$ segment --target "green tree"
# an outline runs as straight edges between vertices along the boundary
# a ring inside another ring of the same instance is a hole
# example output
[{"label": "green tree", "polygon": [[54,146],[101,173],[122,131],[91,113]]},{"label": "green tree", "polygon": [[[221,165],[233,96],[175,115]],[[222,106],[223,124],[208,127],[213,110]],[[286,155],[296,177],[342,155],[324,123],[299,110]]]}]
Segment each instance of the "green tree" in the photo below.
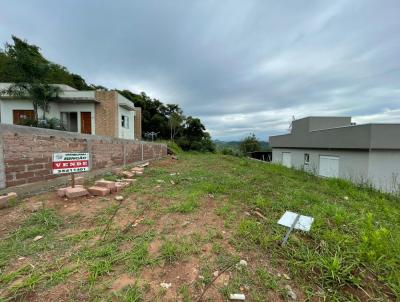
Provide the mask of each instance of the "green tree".
[{"label": "green tree", "polygon": [[181,135],[177,141],[178,145],[184,150],[209,151],[215,151],[215,147],[212,141],[209,133],[205,131],[205,128],[200,119],[190,116],[186,118]]},{"label": "green tree", "polygon": [[14,44],[6,44],[4,53],[8,60],[6,63],[5,70],[6,73],[12,74],[13,84],[8,88],[0,92],[6,95],[32,99],[35,120],[38,120],[38,108],[43,109],[43,118],[44,118],[49,109],[49,104],[50,100],[57,98],[60,92],[60,88],[59,87],[48,85],[47,77],[51,69],[51,64],[43,58],[37,46],[28,44],[28,43],[12,35],[12,37]]},{"label": "green tree", "polygon": [[170,138],[172,141],[182,128],[182,124],[184,120],[183,112],[182,111],[179,106],[180,105],[172,104],[167,104],[166,107],[166,112],[165,112],[168,119],[168,122],[170,130]]},{"label": "green tree", "polygon": [[[13,45],[6,43],[4,51],[0,49],[0,82],[8,82],[12,83],[17,82],[31,82],[33,76],[35,78],[42,77],[46,83],[54,83],[65,84],[80,90],[91,90],[96,88],[87,84],[81,76],[71,73],[63,66],[51,62],[44,58],[40,52],[40,48],[16,37],[12,35]],[[38,67],[42,66],[46,70],[37,70],[37,74],[31,74],[32,64]],[[20,68],[15,68],[15,63],[17,59]]]},{"label": "green tree", "polygon": [[250,135],[242,139],[239,146],[240,151],[245,155],[249,152],[260,151],[261,149],[260,143],[256,137],[255,134],[250,134]]}]

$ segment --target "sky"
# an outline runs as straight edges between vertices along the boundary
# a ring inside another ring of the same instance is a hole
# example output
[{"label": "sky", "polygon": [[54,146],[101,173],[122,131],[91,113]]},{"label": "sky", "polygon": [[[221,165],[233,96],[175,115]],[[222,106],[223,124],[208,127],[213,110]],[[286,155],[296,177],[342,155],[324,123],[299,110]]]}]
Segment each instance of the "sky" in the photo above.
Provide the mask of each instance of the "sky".
[{"label": "sky", "polygon": [[134,92],[143,92],[166,103],[178,103],[187,115],[199,117],[214,139],[237,140],[254,132],[260,140],[267,141],[269,136],[286,133],[293,117],[337,115],[352,116],[356,123],[383,122],[400,123],[400,0],[346,0],[324,1],[302,0],[270,1],[190,0],[144,0],[140,1],[126,0],[103,1],[99,0],[0,0],[0,43],[10,42],[12,34],[39,46],[46,58],[67,67],[70,71],[81,75],[90,83],[118,89],[128,89]]}]

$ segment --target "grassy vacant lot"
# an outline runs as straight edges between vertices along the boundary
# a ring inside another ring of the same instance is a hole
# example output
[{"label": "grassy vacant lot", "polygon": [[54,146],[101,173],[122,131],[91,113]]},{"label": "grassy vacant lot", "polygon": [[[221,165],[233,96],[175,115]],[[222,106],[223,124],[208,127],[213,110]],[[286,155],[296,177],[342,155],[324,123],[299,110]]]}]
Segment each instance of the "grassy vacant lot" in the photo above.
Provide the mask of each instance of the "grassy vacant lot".
[{"label": "grassy vacant lot", "polygon": [[[400,298],[400,199],[354,186],[345,181],[321,179],[307,174],[282,167],[229,156],[202,154],[182,154],[178,161],[167,159],[153,163],[142,178],[123,192],[125,198],[114,219],[108,234],[103,232],[119,203],[112,198],[85,198],[68,202],[51,193],[32,198],[0,212],[0,301],[196,301],[206,288],[203,301],[224,301],[232,293],[244,292],[247,301],[290,301],[287,285],[297,294],[297,300],[324,301],[394,301]],[[276,223],[285,210],[293,210],[316,218],[310,233],[293,233],[287,246],[283,249],[279,244],[286,230]],[[40,209],[31,209],[39,202],[43,203]],[[247,265],[236,265],[241,260],[247,261]],[[39,240],[32,240],[39,235],[44,237]]]}]

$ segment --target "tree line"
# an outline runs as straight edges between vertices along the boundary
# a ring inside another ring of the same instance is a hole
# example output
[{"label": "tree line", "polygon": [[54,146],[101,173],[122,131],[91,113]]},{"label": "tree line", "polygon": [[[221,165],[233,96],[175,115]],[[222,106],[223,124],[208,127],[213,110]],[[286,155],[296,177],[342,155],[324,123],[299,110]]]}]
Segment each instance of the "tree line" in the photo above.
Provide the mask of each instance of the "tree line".
[{"label": "tree line", "polygon": [[[49,61],[41,53],[39,47],[12,35],[12,43],[6,43],[3,49],[0,49],[0,82],[13,83],[10,87],[0,92],[1,94],[5,94],[23,97],[28,97],[32,99],[34,110],[34,119],[30,126],[41,126],[41,122],[46,126],[53,124],[46,119],[46,113],[49,109],[49,103],[58,97],[61,92],[60,88],[50,84],[65,84],[79,90],[108,90],[106,87],[87,83],[84,78],[77,74],[69,72],[67,68]],[[137,94],[127,90],[119,90],[118,92],[134,103],[136,107],[142,107],[142,131],[145,137],[154,136],[158,139],[174,140],[183,150],[214,151],[215,147],[209,134],[199,118],[184,115],[183,110],[176,104],[165,104],[157,99],[151,98],[144,92]],[[42,108],[43,116],[38,116],[38,108]]]}]

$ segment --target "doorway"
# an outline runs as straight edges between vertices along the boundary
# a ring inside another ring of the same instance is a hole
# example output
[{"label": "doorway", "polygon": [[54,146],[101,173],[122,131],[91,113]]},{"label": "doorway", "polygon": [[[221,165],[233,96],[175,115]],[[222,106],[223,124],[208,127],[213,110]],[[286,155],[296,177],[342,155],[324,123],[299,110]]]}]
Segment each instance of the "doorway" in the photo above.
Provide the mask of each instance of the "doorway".
[{"label": "doorway", "polygon": [[329,177],[333,177],[335,178],[339,177],[339,157],[335,156],[320,156],[319,165],[319,174],[320,176]]},{"label": "doorway", "polygon": [[282,165],[289,168],[291,167],[291,153],[289,152],[283,152],[282,155]]},{"label": "doorway", "polygon": [[78,123],[77,112],[60,112],[61,120],[63,126],[66,131],[74,132],[78,132]]},{"label": "doorway", "polygon": [[91,112],[81,112],[81,133],[88,134],[92,134],[91,119]]}]

